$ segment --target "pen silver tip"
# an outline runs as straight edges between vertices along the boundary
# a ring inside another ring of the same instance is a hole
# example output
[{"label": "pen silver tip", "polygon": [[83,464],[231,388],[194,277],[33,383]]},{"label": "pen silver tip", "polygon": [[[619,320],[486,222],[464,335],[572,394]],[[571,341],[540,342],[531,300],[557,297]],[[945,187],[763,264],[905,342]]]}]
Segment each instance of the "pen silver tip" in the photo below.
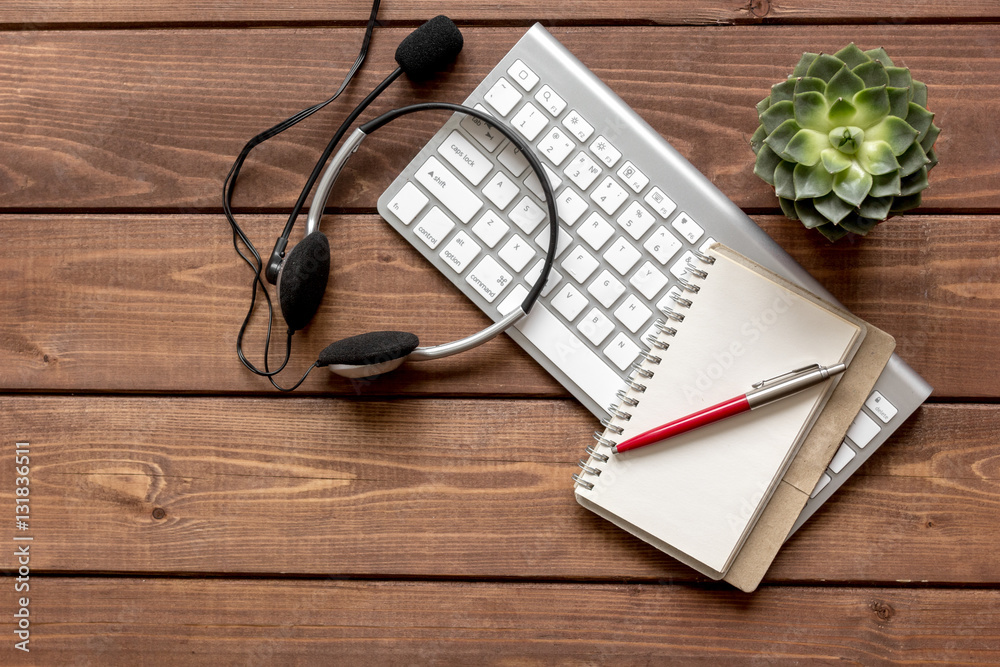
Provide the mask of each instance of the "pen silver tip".
[{"label": "pen silver tip", "polygon": [[618,452],[617,445],[611,447],[611,450],[613,454],[618,454]]}]

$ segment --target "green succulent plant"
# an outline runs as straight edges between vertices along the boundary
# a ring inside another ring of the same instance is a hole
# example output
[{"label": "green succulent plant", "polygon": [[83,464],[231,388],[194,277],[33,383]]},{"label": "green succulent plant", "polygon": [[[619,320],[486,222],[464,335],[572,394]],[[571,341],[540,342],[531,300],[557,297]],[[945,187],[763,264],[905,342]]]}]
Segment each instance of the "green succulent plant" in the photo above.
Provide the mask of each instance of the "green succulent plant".
[{"label": "green succulent plant", "polygon": [[907,68],[895,66],[883,48],[863,51],[852,43],[834,54],[804,53],[788,79],[773,86],[770,94],[756,105],[760,124],[750,141],[757,158],[753,172],[774,187],[784,214],[836,241],[850,232],[864,235],[883,219],[920,205],[921,191],[928,186],[928,171],[938,163],[932,147],[940,131],[933,123],[933,114],[927,110],[927,85],[913,79]]}]

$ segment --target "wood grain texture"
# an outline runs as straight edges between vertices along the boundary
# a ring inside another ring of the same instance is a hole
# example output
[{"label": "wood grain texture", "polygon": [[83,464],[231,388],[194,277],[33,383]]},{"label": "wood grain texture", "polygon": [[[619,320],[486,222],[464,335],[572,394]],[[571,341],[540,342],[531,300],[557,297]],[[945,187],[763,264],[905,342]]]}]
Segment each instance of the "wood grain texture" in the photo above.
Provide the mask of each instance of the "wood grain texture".
[{"label": "wood grain texture", "polygon": [[[9,390],[94,391],[271,392],[269,383],[243,369],[235,355],[236,336],[249,304],[251,274],[233,250],[229,228],[221,215],[9,215],[0,217],[0,237],[17,241],[0,245],[0,311],[9,314],[0,321],[0,385]],[[945,397],[1000,397],[1000,358],[981,354],[1000,339],[1000,242],[994,232],[1000,220],[994,216],[909,216],[892,219],[863,240],[831,246],[818,235],[775,215],[756,218],[768,233],[852,311],[897,337],[897,351]],[[333,240],[334,276],[315,323],[296,336],[287,378],[297,378],[324,346],[340,338],[370,330],[398,329],[416,332],[426,344],[443,343],[486,326],[486,318],[377,216],[329,216],[324,226]],[[566,396],[565,392],[511,340],[503,336],[472,352],[436,362],[410,365],[407,370],[373,383],[350,382],[317,369],[302,390],[336,394],[461,394]],[[283,222],[278,216],[241,215],[250,236],[268,251]],[[265,311],[261,305],[246,338],[248,355],[262,366]]]},{"label": "wood grain texture", "polygon": [[[625,2],[609,2],[605,0],[573,0],[541,5],[530,0],[511,0],[500,3],[477,0],[470,2],[455,0],[409,0],[383,3],[379,16],[381,22],[418,22],[443,13],[460,22],[521,24],[537,21],[560,23],[704,24],[708,25],[769,22],[908,23],[918,21],[987,21],[1000,16],[996,5],[988,0],[943,3],[939,2],[889,0],[881,3],[858,3],[847,0],[813,3],[802,0],[775,2],[768,0],[701,0],[695,3],[676,0],[629,0]],[[239,24],[258,23],[363,24],[368,18],[370,2],[342,3],[332,6],[319,0],[308,0],[290,5],[269,0],[245,0],[235,5],[217,0],[152,0],[142,3],[123,3],[112,0],[96,0],[85,3],[53,3],[42,0],[9,0],[0,22],[0,28],[23,29],[51,26],[69,27],[90,26],[104,27],[119,24]]]},{"label": "wood grain texture", "polygon": [[904,590],[892,588],[772,588],[759,591],[751,598],[740,593],[678,586],[492,583],[114,579],[44,577],[32,582],[33,611],[39,618],[31,655],[19,657],[17,664],[72,664],[84,655],[104,664],[137,664],[152,655],[162,664],[298,664],[334,661],[338,664],[578,665],[583,664],[649,665],[670,661],[691,664],[806,662],[991,664],[1000,659],[1000,593],[994,590]]},{"label": "wood grain texture", "polygon": [[[692,571],[575,504],[570,478],[597,422],[572,400],[449,400],[361,401],[337,399],[165,398],[8,396],[0,399],[9,437],[31,442],[31,527],[37,549],[31,567],[46,573],[76,572],[291,575],[673,581],[703,580]],[[925,406],[780,552],[766,582],[923,582],[995,585],[1000,579],[1000,566],[995,555],[995,518],[1000,506],[1000,407],[931,405]],[[12,467],[1,466],[0,483],[11,489]],[[14,524],[3,522],[0,537],[10,543]]]},{"label": "wood grain texture", "polygon": [[[362,35],[360,28],[86,31],[0,32],[0,210],[220,210],[222,180],[242,145],[258,132],[331,94],[354,59]],[[937,144],[941,164],[934,170],[923,210],[979,212],[1000,210],[1000,141],[996,132],[963,132],[962,128],[987,127],[1000,110],[995,92],[1000,85],[1000,33],[993,26],[876,26],[848,26],[688,28],[666,27],[554,27],[558,38],[739,206],[777,211],[772,189],[752,174],[753,155],[747,142],[758,124],[754,107],[774,83],[783,80],[804,50],[834,50],[853,40],[866,47],[881,45],[930,87],[930,106],[943,133]],[[369,64],[355,86],[329,110],[273,140],[255,152],[237,193],[238,206],[260,211],[289,208],[338,119],[395,65],[391,55],[407,29],[385,29],[376,35]],[[388,126],[368,141],[334,198],[340,207],[368,209],[442,119],[432,114]],[[524,27],[466,28],[466,46],[452,72],[430,87],[396,83],[371,112],[421,100],[462,100],[524,32]]]}]

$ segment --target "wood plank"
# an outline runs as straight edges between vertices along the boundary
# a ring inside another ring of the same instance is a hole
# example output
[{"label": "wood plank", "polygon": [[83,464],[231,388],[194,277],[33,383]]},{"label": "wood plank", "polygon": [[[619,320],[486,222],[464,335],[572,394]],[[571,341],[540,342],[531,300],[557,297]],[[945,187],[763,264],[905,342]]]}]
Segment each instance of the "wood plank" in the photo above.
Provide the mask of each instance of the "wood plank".
[{"label": "wood plank", "polygon": [[18,656],[17,664],[69,664],[87,655],[107,664],[137,664],[154,655],[157,662],[172,664],[279,664],[326,662],[335,654],[337,664],[591,664],[595,662],[628,665],[674,662],[713,664],[756,661],[855,662],[863,664],[994,663],[1000,659],[1000,592],[993,590],[906,590],[891,588],[770,588],[749,596],[736,592],[677,586],[419,582],[390,582],[76,578],[40,577],[31,581],[31,654]]},{"label": "wood plank", "polygon": [[[592,580],[695,581],[702,577],[575,504],[569,480],[597,422],[572,401],[447,400],[364,401],[317,399],[2,396],[0,411],[6,418],[6,439],[31,442],[31,531],[37,549],[31,567],[48,573],[87,572],[242,575],[504,578]],[[927,404],[781,552],[767,580],[772,583],[925,581],[930,583],[996,585],[1000,580],[1000,565],[995,554],[1000,487],[996,434],[1000,427],[1000,406]],[[0,466],[0,488],[12,488],[13,465]],[[0,538],[11,544],[14,522],[3,522]]]},{"label": "wood plank", "polygon": [[[0,311],[9,314],[0,321],[0,385],[9,390],[58,391],[99,391],[272,392],[269,383],[243,369],[235,355],[235,338],[249,303],[250,272],[234,252],[228,227],[221,215],[9,215],[0,217],[0,237],[18,241],[0,246]],[[1000,358],[982,354],[1000,340],[1000,243],[994,231],[1000,220],[995,216],[908,216],[890,220],[864,240],[830,246],[821,237],[775,215],[755,218],[769,233],[853,311],[896,336],[899,353],[945,397],[1000,397]],[[441,343],[479,330],[488,320],[376,216],[335,216],[323,226],[333,240],[334,278],[315,322],[296,337],[287,377],[296,379],[330,341],[369,330],[398,329],[416,332],[426,344]],[[565,392],[511,340],[503,336],[470,353],[419,365],[373,383],[351,382],[317,370],[301,390],[334,394],[465,394],[566,396]],[[241,216],[251,237],[268,251],[283,222],[276,216]],[[264,309],[260,309],[247,338],[248,355],[262,365]]]},{"label": "wood plank", "polygon": [[[221,181],[241,147],[251,137],[289,115],[328,96],[355,58],[362,31],[357,28],[10,32],[0,34],[0,208],[8,210],[219,210]],[[752,173],[753,156],[747,141],[757,125],[754,104],[787,75],[803,50],[834,50],[853,40],[866,47],[882,45],[930,86],[930,107],[944,131],[937,147],[942,162],[934,171],[924,210],[981,212],[1000,208],[1000,144],[993,133],[962,132],[1000,113],[1000,33],[991,26],[831,26],[801,27],[654,28],[632,27],[554,28],[552,32],[741,207],[776,211],[774,192]],[[367,69],[342,102],[257,150],[237,193],[237,205],[257,210],[289,208],[337,120],[395,65],[391,55],[407,29],[387,29],[378,33]],[[392,124],[367,141],[335,201],[341,207],[368,208],[441,119],[430,115]],[[525,28],[466,28],[466,46],[453,72],[429,86],[396,83],[371,112],[421,100],[462,100],[523,33]]]},{"label": "wood plank", "polygon": [[[630,0],[626,2],[601,2],[594,0],[571,0],[542,6],[529,0],[511,0],[502,4],[484,1],[410,0],[383,4],[379,16],[381,22],[418,22],[441,13],[463,22],[521,24],[536,21],[548,23],[724,24],[735,23],[782,22],[897,23],[995,20],[999,16],[995,3],[985,0],[946,4],[906,2],[895,0],[875,4],[836,0],[824,3],[811,3],[803,0],[735,2],[731,0],[701,0],[697,2],[683,2],[679,0]],[[51,26],[70,27],[128,24],[279,24],[298,23],[321,24],[364,24],[371,8],[364,3],[352,3],[333,7],[318,0],[306,0],[290,6],[267,0],[247,0],[235,5],[216,0],[152,0],[142,3],[123,3],[112,0],[95,0],[85,3],[53,3],[40,0],[9,0],[0,24],[3,29],[25,29]]]}]

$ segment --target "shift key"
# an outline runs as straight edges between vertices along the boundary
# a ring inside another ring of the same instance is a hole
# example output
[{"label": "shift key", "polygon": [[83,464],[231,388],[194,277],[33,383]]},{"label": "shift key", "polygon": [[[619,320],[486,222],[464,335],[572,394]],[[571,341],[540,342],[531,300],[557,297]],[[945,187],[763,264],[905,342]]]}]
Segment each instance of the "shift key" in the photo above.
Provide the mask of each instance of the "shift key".
[{"label": "shift key", "polygon": [[463,223],[467,224],[482,207],[482,201],[466,186],[460,182],[459,177],[445,167],[434,157],[429,157],[422,167],[416,172],[416,179]]}]

